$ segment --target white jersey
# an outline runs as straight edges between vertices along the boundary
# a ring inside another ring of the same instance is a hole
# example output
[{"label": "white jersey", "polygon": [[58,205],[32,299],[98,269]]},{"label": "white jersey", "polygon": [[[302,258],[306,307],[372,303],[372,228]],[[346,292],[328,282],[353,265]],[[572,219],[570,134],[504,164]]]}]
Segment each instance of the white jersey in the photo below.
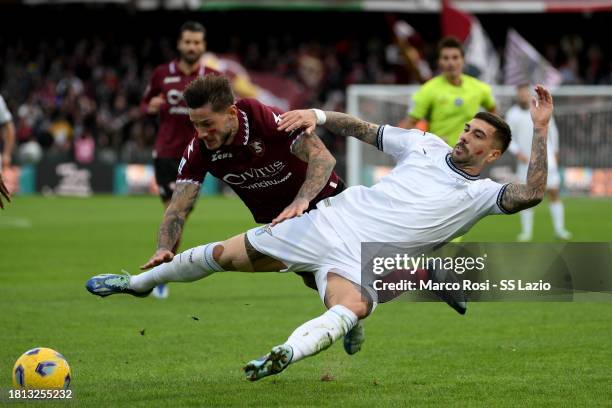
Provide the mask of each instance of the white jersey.
[{"label": "white jersey", "polygon": [[248,240],[258,251],[281,261],[289,271],[313,272],[321,299],[325,299],[328,272],[333,272],[365,288],[377,302],[377,294],[367,283],[362,284],[361,263],[361,242],[402,242],[401,249],[417,253],[428,250],[466,232],[474,224],[486,215],[505,213],[500,203],[506,187],[489,179],[479,179],[457,168],[451,160],[451,148],[437,136],[417,130],[406,130],[385,125],[378,129],[377,147],[397,160],[393,171],[371,187],[357,186],[348,188],[337,196],[324,199],[317,204],[317,209],[276,225],[253,228],[247,232]]},{"label": "white jersey", "polygon": [[377,147],[396,159],[397,163],[393,170],[372,187],[358,186],[350,187],[339,195],[322,201],[317,205],[328,225],[316,225],[323,231],[330,226],[356,254],[360,251],[360,242],[404,242],[417,244],[446,242],[467,232],[478,220],[488,215],[506,213],[501,206],[501,198],[506,187],[489,179],[479,179],[477,175],[470,175],[455,166],[451,158],[451,148],[439,137],[416,129],[406,130],[387,125],[379,127]]},{"label": "white jersey", "polygon": [[12,120],[12,116],[6,105],[5,101],[1,95],[0,96],[0,126],[5,124]]},{"label": "white jersey", "polygon": [[[529,159],[531,154],[531,149],[533,137],[533,124],[529,109],[523,109],[517,105],[513,105],[506,114],[506,120],[512,132],[512,140],[508,150],[514,154],[520,153],[524,155]],[[547,140],[547,155],[549,172],[557,167],[556,155],[559,148],[559,136],[557,127],[553,117],[549,126],[549,130]]]}]

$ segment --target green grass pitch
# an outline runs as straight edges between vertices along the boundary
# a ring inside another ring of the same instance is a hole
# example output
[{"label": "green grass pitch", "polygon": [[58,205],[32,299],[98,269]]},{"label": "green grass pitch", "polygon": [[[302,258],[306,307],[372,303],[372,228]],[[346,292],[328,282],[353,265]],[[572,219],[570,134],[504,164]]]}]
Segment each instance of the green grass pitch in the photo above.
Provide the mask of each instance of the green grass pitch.
[{"label": "green grass pitch", "polygon": [[[0,389],[0,402],[6,402],[13,363],[21,353],[36,346],[52,347],[65,355],[72,367],[74,401],[45,402],[45,406],[113,407],[126,406],[183,406],[206,407],[229,406],[552,406],[612,406],[612,303],[471,303],[466,316],[460,316],[442,303],[391,302],[380,306],[365,322],[367,340],[361,353],[348,357],[339,344],[315,357],[300,362],[278,376],[250,384],[242,377],[241,366],[286,338],[296,326],[324,311],[318,296],[292,274],[221,273],[193,284],[172,284],[168,300],[119,296],[103,299],[92,296],[84,289],[85,280],[93,274],[126,270],[133,272],[154,252],[157,229],[162,213],[161,204],[153,197],[122,198],[101,196],[89,199],[18,197],[0,215]],[[188,222],[182,248],[225,238],[253,226],[251,216],[237,199],[203,198]],[[612,241],[612,202],[607,200],[567,199],[566,203],[567,223],[577,241]],[[512,241],[518,232],[518,216],[498,216],[485,219],[466,236],[467,241]],[[546,202],[536,210],[535,238],[539,241],[553,240]]]}]

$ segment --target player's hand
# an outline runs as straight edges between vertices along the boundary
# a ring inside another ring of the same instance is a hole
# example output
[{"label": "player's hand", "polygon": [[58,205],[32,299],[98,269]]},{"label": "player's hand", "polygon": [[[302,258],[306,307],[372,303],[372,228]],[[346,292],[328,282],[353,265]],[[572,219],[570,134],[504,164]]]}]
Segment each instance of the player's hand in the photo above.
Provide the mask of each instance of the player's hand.
[{"label": "player's hand", "polygon": [[287,219],[301,216],[309,207],[309,203],[306,199],[302,198],[296,198],[293,202],[282,211],[272,222],[269,226],[273,226]]},{"label": "player's hand", "polygon": [[160,93],[160,94],[152,98],[151,99],[147,107],[147,112],[150,114],[154,114],[158,113],[165,102],[165,99],[163,93]]},{"label": "player's hand", "polygon": [[535,90],[536,96],[532,98],[530,111],[533,123],[535,128],[548,128],[549,122],[551,118],[553,110],[553,100],[549,91],[541,85],[536,85]]},{"label": "player's hand", "polygon": [[280,131],[284,130],[287,132],[291,132],[297,129],[304,128],[307,134],[314,131],[316,127],[316,116],[314,112],[308,108],[304,110],[295,110],[284,113],[280,115],[281,119],[277,129]]},{"label": "player's hand", "polygon": [[3,197],[8,202],[10,202],[10,194],[2,179],[2,175],[0,172],[0,209],[4,209],[4,204],[2,198]]},{"label": "player's hand", "polygon": [[140,267],[141,271],[147,269],[160,265],[160,264],[172,261],[174,254],[172,251],[165,249],[158,249],[155,253],[149,260],[149,261]]}]

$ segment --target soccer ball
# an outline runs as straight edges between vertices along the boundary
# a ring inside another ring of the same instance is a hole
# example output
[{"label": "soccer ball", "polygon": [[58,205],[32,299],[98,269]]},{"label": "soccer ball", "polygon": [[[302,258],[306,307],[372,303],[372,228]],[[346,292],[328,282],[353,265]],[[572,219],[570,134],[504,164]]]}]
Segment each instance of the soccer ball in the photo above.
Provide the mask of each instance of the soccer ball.
[{"label": "soccer ball", "polygon": [[13,369],[13,384],[15,388],[38,389],[57,389],[68,388],[71,381],[70,368],[65,358],[58,352],[49,348],[38,347],[25,352],[16,362]]}]

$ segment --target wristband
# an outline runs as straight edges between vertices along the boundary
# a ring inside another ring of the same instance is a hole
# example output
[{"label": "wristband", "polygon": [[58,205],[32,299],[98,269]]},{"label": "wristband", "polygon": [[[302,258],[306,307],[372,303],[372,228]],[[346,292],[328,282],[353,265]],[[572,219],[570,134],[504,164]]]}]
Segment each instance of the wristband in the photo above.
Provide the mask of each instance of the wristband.
[{"label": "wristband", "polygon": [[321,125],[325,124],[326,120],[326,117],[325,112],[319,109],[311,109],[314,113],[316,117],[316,123],[317,125]]}]

